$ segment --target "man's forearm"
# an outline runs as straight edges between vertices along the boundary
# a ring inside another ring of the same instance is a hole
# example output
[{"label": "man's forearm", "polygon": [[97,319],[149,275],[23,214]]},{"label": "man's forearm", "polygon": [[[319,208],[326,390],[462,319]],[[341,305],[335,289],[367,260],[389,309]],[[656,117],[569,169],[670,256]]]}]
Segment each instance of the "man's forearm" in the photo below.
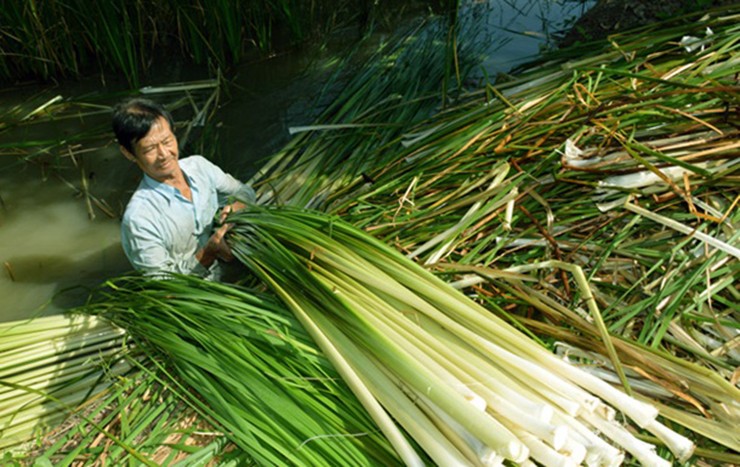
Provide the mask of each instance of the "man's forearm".
[{"label": "man's forearm", "polygon": [[208,248],[210,243],[205,246],[196,252],[195,257],[198,261],[203,267],[208,268],[214,263],[217,258],[216,252],[212,248]]},{"label": "man's forearm", "polygon": [[229,225],[223,225],[216,230],[204,247],[197,251],[195,256],[202,266],[208,268],[219,258],[229,262],[232,259],[231,252],[224,238],[226,233],[230,227]]}]

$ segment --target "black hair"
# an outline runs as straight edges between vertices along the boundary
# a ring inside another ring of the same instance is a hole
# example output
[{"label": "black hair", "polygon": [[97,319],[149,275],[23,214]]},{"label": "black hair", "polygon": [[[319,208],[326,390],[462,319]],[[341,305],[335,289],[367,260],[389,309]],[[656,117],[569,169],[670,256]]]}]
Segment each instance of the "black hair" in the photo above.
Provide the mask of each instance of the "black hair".
[{"label": "black hair", "polygon": [[130,98],[116,105],[114,109],[112,124],[113,130],[118,143],[131,153],[135,154],[133,145],[147,134],[156,120],[161,117],[165,118],[168,122],[172,131],[174,131],[174,122],[170,112],[165,109],[162,105],[151,100],[143,98]]}]

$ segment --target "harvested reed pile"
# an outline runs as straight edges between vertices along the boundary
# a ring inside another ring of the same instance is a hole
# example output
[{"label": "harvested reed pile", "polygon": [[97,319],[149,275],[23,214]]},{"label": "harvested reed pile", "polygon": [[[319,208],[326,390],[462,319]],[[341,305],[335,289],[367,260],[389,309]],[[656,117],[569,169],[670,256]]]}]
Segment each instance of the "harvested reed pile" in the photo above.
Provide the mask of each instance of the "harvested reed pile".
[{"label": "harvested reed pile", "polygon": [[[736,431],[740,397],[736,382],[737,294],[733,281],[737,265],[737,81],[738,15],[709,16],[693,24],[610,38],[598,56],[571,62],[565,52],[509,81],[489,84],[425,120],[433,94],[384,95],[384,74],[364,74],[332,109],[319,124],[302,133],[257,178],[263,200],[326,211],[344,220],[284,208],[259,209],[236,214],[231,244],[236,255],[285,302],[285,306],[244,290],[184,278],[165,282],[112,282],[115,291],[88,309],[131,329],[144,345],[155,345],[151,360],[182,397],[248,455],[267,463],[288,458],[296,463],[340,461],[346,455],[310,437],[323,413],[336,433],[363,414],[361,431],[375,437],[340,440],[358,465],[377,455],[390,463],[398,460],[345,386],[322,378],[330,371],[302,330],[277,319],[278,309],[291,308],[350,385],[405,463],[415,465],[427,454],[438,464],[534,461],[544,465],[615,464],[622,460],[621,447],[644,466],[690,457],[692,446],[676,430],[699,444],[692,459],[737,463],[740,446]],[[532,420],[512,410],[504,395],[534,406],[549,405],[550,420]],[[300,415],[291,421],[260,398],[282,393]],[[302,350],[294,366],[269,358],[295,344]],[[286,381],[276,375],[301,378],[298,392],[269,384]],[[627,426],[608,420],[612,412],[603,400],[633,421]],[[535,374],[542,362],[569,375]],[[232,376],[238,371],[254,377],[255,386]],[[389,248],[387,244],[425,265],[428,271]],[[350,411],[333,406],[339,393],[342,405],[352,401]],[[291,330],[277,339],[268,329]],[[574,366],[551,355],[555,348]],[[371,232],[380,243],[346,224]],[[575,367],[597,371],[598,380]],[[374,442],[371,453],[357,443]],[[177,385],[185,380],[197,394]],[[467,297],[438,279],[464,290]]]},{"label": "harvested reed pile", "polygon": [[[317,176],[288,169],[270,175],[270,186],[280,200],[283,186],[291,190],[306,180],[323,179],[300,197],[284,196],[294,204],[327,209],[423,262],[467,290],[490,309],[543,337],[548,346],[560,339],[582,350],[568,350],[568,356],[596,368],[626,390],[662,401],[662,414],[707,439],[701,444],[711,451],[715,442],[736,452],[740,447],[735,427],[740,403],[736,380],[738,326],[734,278],[737,267],[737,104],[737,12],[711,15],[689,26],[662,25],[637,35],[613,36],[598,55],[570,62],[574,51],[565,52],[507,82],[491,84],[389,141],[363,157],[378,162],[377,168],[337,173],[318,170]],[[320,157],[312,146],[323,142],[322,153],[365,144],[356,134],[324,133],[314,130],[314,144],[297,140],[293,151]],[[734,463],[737,455],[700,450],[701,454]],[[400,120],[364,122],[390,126],[404,124]],[[354,183],[332,183],[350,176]]]},{"label": "harvested reed pile", "polygon": [[0,373],[0,450],[4,450],[37,436],[67,417],[70,409],[104,391],[110,384],[110,379],[127,372],[131,365],[124,359],[124,330],[113,327],[107,322],[91,317],[80,317],[50,316],[25,321],[0,323],[0,353],[2,362]]},{"label": "harvested reed pile", "polygon": [[502,465],[504,460],[522,464],[561,465],[620,465],[624,455],[603,439],[616,443],[645,465],[669,465],[649,445],[638,440],[614,420],[613,406],[666,443],[679,461],[686,461],[693,451],[692,443],[656,421],[657,409],[629,397],[604,382],[554,357],[544,348],[399,253],[362,232],[333,217],[279,208],[239,213],[231,218],[236,224],[232,240],[235,255],[252,269],[292,310],[361,399],[407,465],[425,465],[414,449],[408,444],[384,410],[416,440],[438,465]]},{"label": "harvested reed pile", "polygon": [[269,296],[236,286],[223,285],[185,276],[163,281],[132,277],[112,281],[96,303],[83,309],[84,313],[106,318],[125,329],[147,356],[142,365],[151,369],[168,389],[183,400],[240,449],[241,462],[256,462],[261,465],[398,465],[395,454],[339,376],[296,320],[281,304]]}]

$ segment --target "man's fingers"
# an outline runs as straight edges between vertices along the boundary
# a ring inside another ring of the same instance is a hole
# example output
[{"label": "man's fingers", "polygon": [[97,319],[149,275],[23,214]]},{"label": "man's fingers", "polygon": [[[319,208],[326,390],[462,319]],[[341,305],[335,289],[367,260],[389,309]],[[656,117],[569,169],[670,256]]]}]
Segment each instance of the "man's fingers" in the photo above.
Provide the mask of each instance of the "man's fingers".
[{"label": "man's fingers", "polygon": [[219,217],[219,223],[223,223],[228,215],[229,215],[231,211],[231,207],[229,206],[225,206],[221,211]]},{"label": "man's fingers", "polygon": [[223,224],[229,214],[240,210],[245,208],[247,205],[241,202],[237,201],[224,207],[223,207],[219,214],[219,224]]}]

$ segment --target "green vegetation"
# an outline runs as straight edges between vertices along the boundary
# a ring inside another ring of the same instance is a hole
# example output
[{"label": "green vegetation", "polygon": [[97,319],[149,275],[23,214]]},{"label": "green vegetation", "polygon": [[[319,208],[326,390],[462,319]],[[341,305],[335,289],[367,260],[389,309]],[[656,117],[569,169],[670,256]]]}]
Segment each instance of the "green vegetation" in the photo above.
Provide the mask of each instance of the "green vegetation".
[{"label": "green vegetation", "polygon": [[369,6],[364,1],[306,2],[294,0],[273,0],[256,2],[228,0],[183,2],[173,0],[159,1],[143,0],[134,2],[69,0],[24,0],[4,2],[0,12],[0,79],[7,81],[35,78],[47,80],[59,77],[79,77],[96,70],[122,74],[133,87],[139,86],[142,75],[162,61],[172,64],[172,56],[178,56],[180,61],[225,69],[238,62],[251,47],[265,53],[272,52],[276,45],[284,47],[303,41],[345,22],[352,21]]},{"label": "green vegetation", "polygon": [[[404,126],[400,112],[376,121],[357,116],[334,122],[334,129],[317,128],[288,147],[300,162],[273,170],[270,166],[255,178],[265,200],[329,211],[422,262],[512,322],[554,347],[556,340],[572,344],[559,350],[633,393],[660,400],[666,417],[704,436],[702,455],[710,456],[715,442],[737,452],[740,444],[733,426],[740,394],[732,381],[737,362],[737,290],[732,286],[737,267],[737,133],[732,116],[737,103],[736,56],[739,34],[734,13],[716,13],[690,25],[666,23],[585,47],[568,49],[546,56],[541,63],[462,97],[457,103],[414,126]],[[339,154],[370,141],[386,141],[353,161],[373,161],[358,171],[353,164],[303,171],[324,154]],[[386,124],[369,138],[353,133],[352,124],[377,125]]]},{"label": "green vegetation", "polygon": [[344,460],[358,465],[390,465],[396,463],[393,453],[373,426],[357,401],[299,324],[281,304],[268,296],[234,286],[216,284],[189,277],[182,277],[173,280],[161,281],[132,278],[114,281],[98,302],[83,311],[106,318],[126,329],[150,360],[142,364],[157,371],[169,387],[222,432],[253,460],[262,465],[336,465]]},{"label": "green vegetation", "polygon": [[[608,41],[554,52],[538,63],[467,92],[461,84],[469,67],[461,42],[455,48],[425,30],[391,44],[361,70],[313,126],[294,129],[296,137],[253,178],[261,203],[268,205],[232,215],[235,226],[229,240],[238,259],[246,265],[243,280],[250,288],[177,277],[165,282],[130,277],[112,280],[90,305],[78,311],[101,316],[125,328],[144,358],[131,378],[162,389],[189,410],[155,415],[155,403],[140,410],[162,424],[131,437],[128,422],[106,429],[107,449],[87,442],[99,423],[81,423],[82,432],[67,431],[44,457],[92,464],[112,452],[133,464],[142,457],[154,463],[154,451],[177,425],[200,446],[189,451],[177,442],[167,455],[188,457],[182,462],[275,462],[287,459],[298,465],[366,464],[482,463],[482,459],[526,463],[527,452],[540,464],[622,461],[658,466],[669,462],[740,462],[737,423],[740,395],[737,385],[738,292],[734,284],[738,262],[737,55],[740,11],[732,10],[610,37]],[[549,420],[533,420],[498,408],[542,406],[547,401]],[[215,435],[197,440],[195,426],[206,426]],[[450,62],[460,64],[459,79],[447,73]]]},{"label": "green vegetation", "polygon": [[[693,450],[691,443],[656,422],[657,410],[629,397],[595,377],[557,359],[538,344],[398,252],[334,217],[283,208],[256,209],[231,216],[236,225],[232,240],[235,255],[271,287],[294,312],[347,380],[357,377],[358,392],[367,388],[439,465],[478,465],[498,457],[521,463],[530,457],[543,465],[577,465],[587,459],[600,465],[612,465],[623,457],[617,449],[584,434],[595,430],[625,449],[645,465],[661,465],[665,462],[613,421],[613,414],[606,401],[667,443],[676,457],[685,461]],[[404,457],[406,465],[423,465],[411,455]],[[395,446],[399,454],[406,451],[404,446]]]},{"label": "green vegetation", "polygon": [[107,322],[90,317],[75,317],[51,316],[20,322],[3,323],[0,327],[0,350],[2,354],[0,400],[0,449],[8,448],[41,433],[68,417],[68,411],[101,392],[110,385],[111,379],[126,372],[129,366],[124,357],[124,331],[113,327]]}]

